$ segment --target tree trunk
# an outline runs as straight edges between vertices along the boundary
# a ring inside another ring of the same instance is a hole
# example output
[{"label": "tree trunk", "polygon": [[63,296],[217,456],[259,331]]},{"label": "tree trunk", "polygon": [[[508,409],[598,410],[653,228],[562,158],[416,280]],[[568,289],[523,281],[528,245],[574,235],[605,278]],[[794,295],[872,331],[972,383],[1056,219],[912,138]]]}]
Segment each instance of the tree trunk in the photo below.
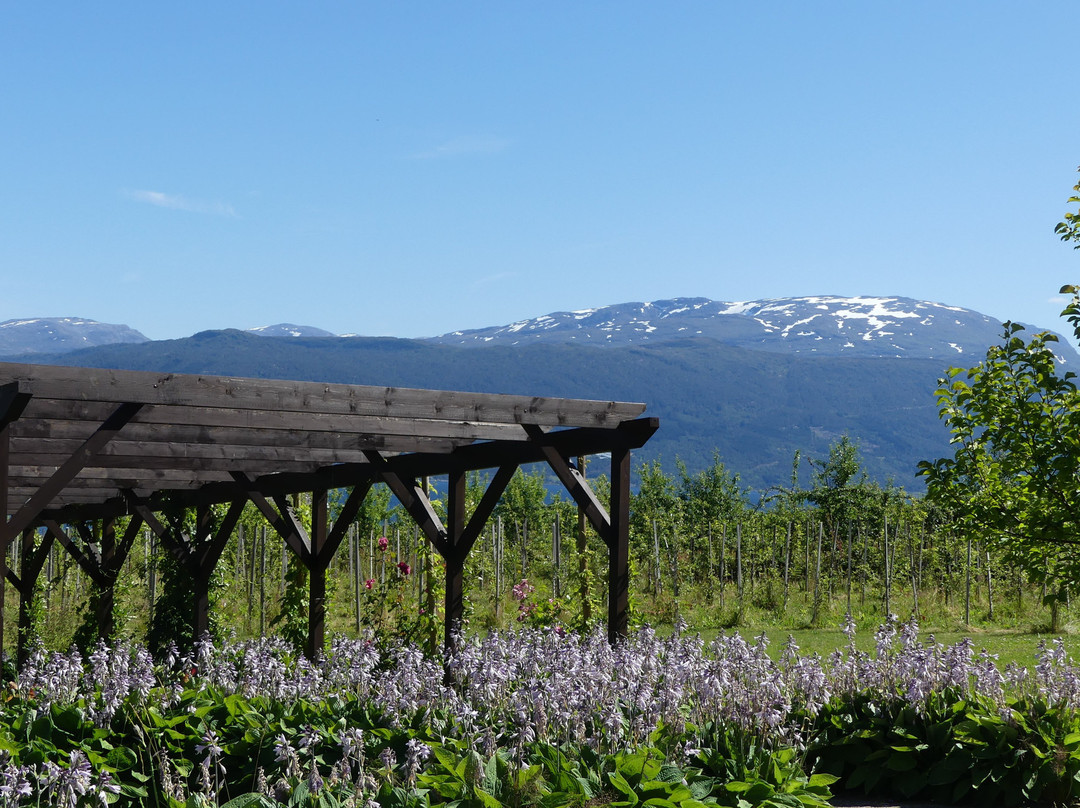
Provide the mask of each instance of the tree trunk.
[{"label": "tree trunk", "polygon": [[971,626],[970,616],[971,586],[972,577],[971,560],[971,552],[972,542],[969,536],[967,542],[966,586],[965,593],[965,625]]}]

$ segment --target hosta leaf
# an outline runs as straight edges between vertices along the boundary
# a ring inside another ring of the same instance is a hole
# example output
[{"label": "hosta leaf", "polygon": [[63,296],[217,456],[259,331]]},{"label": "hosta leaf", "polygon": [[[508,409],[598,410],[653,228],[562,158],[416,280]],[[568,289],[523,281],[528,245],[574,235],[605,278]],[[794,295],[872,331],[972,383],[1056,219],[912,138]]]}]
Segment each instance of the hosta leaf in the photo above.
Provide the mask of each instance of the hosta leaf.
[{"label": "hosta leaf", "polygon": [[663,763],[654,757],[643,753],[624,755],[618,759],[617,764],[618,769],[631,785],[645,780],[654,780],[659,773]]},{"label": "hosta leaf", "polygon": [[890,756],[885,763],[885,767],[893,771],[902,772],[910,771],[916,767],[917,763],[917,759],[916,755],[908,753],[897,753]]},{"label": "hosta leaf", "polygon": [[464,784],[448,778],[442,777],[437,780],[433,779],[424,779],[425,784],[428,785],[445,800],[449,800],[461,796]]},{"label": "hosta leaf", "polygon": [[951,802],[957,803],[971,790],[971,783],[965,779],[957,782],[952,791]]},{"label": "hosta leaf", "polygon": [[476,788],[474,791],[483,808],[503,808],[502,803],[486,791],[480,788]]},{"label": "hosta leaf", "polygon": [[797,798],[788,794],[778,794],[765,800],[760,804],[760,808],[802,808],[803,803]]},{"label": "hosta leaf", "polygon": [[642,803],[643,806],[651,806],[654,808],[679,808],[679,804],[668,799],[659,797],[655,797],[647,800]]},{"label": "hosta leaf", "polygon": [[715,777],[696,777],[689,782],[689,788],[694,798],[698,800],[703,800],[711,795],[719,782]]},{"label": "hosta leaf", "polygon": [[660,769],[655,779],[659,781],[671,783],[680,782],[684,779],[684,773],[679,767],[665,763]]},{"label": "hosta leaf", "polygon": [[624,795],[634,804],[639,800],[633,788],[619,772],[615,771],[608,774],[608,778],[610,785],[620,793]]},{"label": "hosta leaf", "polygon": [[106,764],[110,767],[117,770],[127,769],[132,767],[138,762],[138,758],[130,748],[124,747],[115,747],[110,749],[108,754],[105,759]]},{"label": "hosta leaf", "polygon": [[445,773],[456,774],[458,761],[440,746],[436,745],[430,747],[433,755]]},{"label": "hosta leaf", "polygon": [[904,796],[910,798],[918,794],[925,788],[927,778],[925,773],[918,772],[914,772],[903,778],[897,778],[895,785],[898,791]]},{"label": "hosta leaf", "polygon": [[252,793],[244,794],[237,797],[222,805],[221,808],[272,808],[273,803],[263,795],[253,792]]},{"label": "hosta leaf", "polygon": [[642,800],[647,800],[651,798],[665,798],[670,796],[673,792],[675,788],[675,784],[654,780],[651,780],[642,782],[636,786],[636,790]]}]

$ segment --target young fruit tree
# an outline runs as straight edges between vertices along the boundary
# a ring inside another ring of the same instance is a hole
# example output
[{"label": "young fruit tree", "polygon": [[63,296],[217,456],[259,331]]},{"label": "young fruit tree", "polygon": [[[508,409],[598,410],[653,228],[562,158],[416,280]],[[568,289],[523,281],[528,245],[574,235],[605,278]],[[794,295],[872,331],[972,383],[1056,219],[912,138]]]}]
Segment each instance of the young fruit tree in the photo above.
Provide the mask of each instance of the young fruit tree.
[{"label": "young fruit tree", "polygon": [[[983,362],[966,371],[954,367],[936,390],[940,416],[950,424],[954,457],[921,462],[919,472],[927,481],[929,498],[951,509],[960,526],[999,545],[1005,559],[1021,568],[1033,582],[1044,586],[1054,631],[1060,630],[1060,606],[1080,579],[1080,396],[1073,371],[1061,372],[1054,348],[1059,339],[1049,332],[1037,333],[1025,342],[1022,325],[1006,322],[1003,343],[990,347]],[[1080,289],[1067,285],[1060,291],[1073,297],[1062,313],[1071,325],[1076,339],[1080,341]],[[1056,230],[1064,240],[1080,241],[1080,214],[1068,214]],[[1080,202],[1074,195],[1069,202]]]}]

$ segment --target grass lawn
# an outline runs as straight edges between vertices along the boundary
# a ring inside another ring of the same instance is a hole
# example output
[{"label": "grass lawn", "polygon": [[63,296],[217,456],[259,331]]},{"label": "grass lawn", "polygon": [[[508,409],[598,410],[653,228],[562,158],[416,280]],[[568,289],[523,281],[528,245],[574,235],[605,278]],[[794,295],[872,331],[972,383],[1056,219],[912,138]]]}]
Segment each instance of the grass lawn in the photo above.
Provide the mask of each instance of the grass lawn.
[{"label": "grass lawn", "polygon": [[[983,649],[998,657],[999,669],[1012,662],[1031,667],[1036,664],[1036,652],[1040,641],[1050,642],[1058,636],[1062,636],[1070,656],[1080,659],[1080,636],[1040,634],[1010,630],[975,630],[967,632],[956,631],[920,632],[920,638],[927,643],[932,636],[935,641],[947,645],[958,643],[966,637],[971,637],[976,655]],[[840,629],[779,629],[773,628],[757,629],[750,628],[737,630],[749,642],[763,633],[769,638],[769,653],[774,658],[778,657],[789,636],[793,636],[803,655],[814,653],[824,657],[847,644],[847,639]],[[873,630],[861,630],[856,637],[856,645],[859,650],[872,654],[875,644]],[[721,632],[717,630],[705,630],[700,632],[705,641],[711,641]],[[666,633],[671,627],[665,627],[657,631]]]}]

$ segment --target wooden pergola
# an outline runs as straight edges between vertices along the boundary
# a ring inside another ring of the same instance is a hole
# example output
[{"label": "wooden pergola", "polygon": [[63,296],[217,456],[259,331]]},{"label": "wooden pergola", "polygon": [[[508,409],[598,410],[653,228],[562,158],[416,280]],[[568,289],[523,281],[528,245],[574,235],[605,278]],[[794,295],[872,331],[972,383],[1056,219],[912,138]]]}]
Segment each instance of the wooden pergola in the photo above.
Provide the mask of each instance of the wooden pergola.
[{"label": "wooden pergola", "polygon": [[[643,446],[659,426],[656,418],[641,418],[644,404],[302,382],[0,363],[0,501],[6,505],[0,531],[0,649],[3,645],[3,590],[7,581],[20,592],[20,625],[27,621],[34,587],[53,541],[60,543],[99,588],[98,626],[104,637],[112,634],[112,589],[137,533],[145,527],[153,531],[190,575],[194,595],[193,618],[196,637],[208,627],[210,578],[247,501],[253,503],[309,572],[310,590],[307,654],[314,657],[324,646],[326,570],[372,485],[381,481],[387,485],[446,563],[445,625],[448,641],[462,614],[465,559],[518,466],[546,461],[609,549],[608,632],[612,641],[626,634],[628,599],[628,509],[632,450]],[[578,469],[574,458],[610,452],[611,501],[601,504]],[[493,470],[485,493],[468,521],[465,510],[466,473]],[[436,515],[421,480],[447,476],[446,524]],[[196,529],[189,536],[167,528],[162,514],[178,507],[194,508]],[[290,494],[311,494],[311,529],[300,524],[289,505]],[[327,493],[338,488],[348,492],[337,518],[330,524]],[[8,569],[9,548],[21,537],[19,570]],[[223,519],[210,519],[210,507],[227,505]],[[119,517],[131,517],[120,537],[115,528]]]}]

